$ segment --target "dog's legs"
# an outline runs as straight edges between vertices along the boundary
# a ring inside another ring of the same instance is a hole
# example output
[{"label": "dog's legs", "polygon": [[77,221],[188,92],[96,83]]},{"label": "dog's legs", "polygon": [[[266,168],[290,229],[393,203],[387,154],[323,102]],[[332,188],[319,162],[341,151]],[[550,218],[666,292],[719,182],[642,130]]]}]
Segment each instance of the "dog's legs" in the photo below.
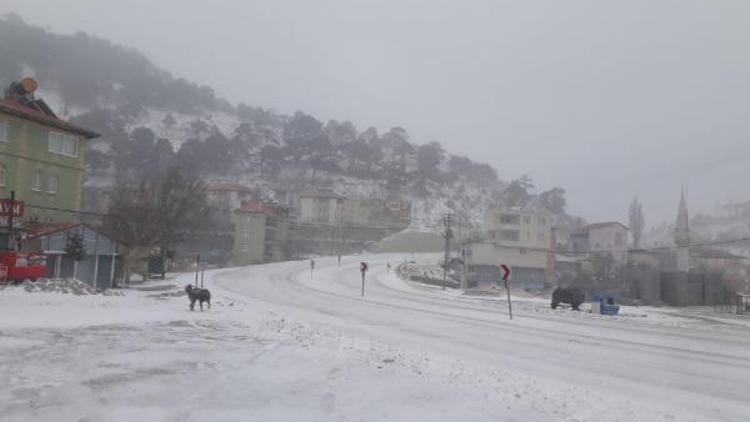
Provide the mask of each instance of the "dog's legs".
[{"label": "dog's legs", "polygon": [[194,303],[196,302],[191,300],[190,305],[190,311],[194,311]]},{"label": "dog's legs", "polygon": [[199,301],[200,309],[202,312],[203,310],[203,301]]}]

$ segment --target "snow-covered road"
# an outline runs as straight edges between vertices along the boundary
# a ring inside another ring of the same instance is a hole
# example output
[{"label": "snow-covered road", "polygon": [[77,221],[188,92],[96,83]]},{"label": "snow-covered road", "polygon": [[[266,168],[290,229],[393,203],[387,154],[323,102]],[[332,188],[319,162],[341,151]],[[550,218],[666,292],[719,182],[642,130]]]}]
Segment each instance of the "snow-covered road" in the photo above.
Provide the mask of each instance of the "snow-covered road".
[{"label": "snow-covered road", "polygon": [[490,384],[495,379],[498,388],[510,396],[527,396],[525,404],[534,409],[560,410],[555,407],[564,404],[568,417],[591,421],[606,413],[619,420],[750,420],[750,331],[745,323],[719,320],[707,321],[655,313],[617,317],[605,317],[562,310],[552,311],[545,302],[527,301],[515,303],[515,320],[508,320],[505,301],[462,297],[442,289],[409,284],[386,272],[385,263],[398,261],[398,256],[370,256],[359,258],[371,262],[364,300],[360,296],[359,260],[348,258],[340,269],[332,258],[320,261],[312,280],[306,262],[286,264],[268,277],[259,276],[254,268],[239,269],[218,275],[215,280],[222,289],[276,306],[282,305],[300,319],[335,327],[354,337],[370,338],[414,353],[427,355],[454,362],[449,371],[462,382]]},{"label": "snow-covered road", "polygon": [[[345,258],[340,269],[333,258],[319,258],[313,278],[306,260],[207,272],[214,304],[210,312],[189,312],[181,287],[191,276],[128,290],[126,296],[76,296],[46,293],[27,293],[18,287],[0,291],[0,414],[0,420],[122,421],[255,420],[292,421],[362,420],[367,421],[505,420],[528,421],[750,421],[750,321],[676,309],[628,308],[617,318],[552,309],[544,300],[515,298],[513,321],[508,320],[504,299],[467,297],[458,292],[406,282],[386,272],[386,262],[397,263],[405,256],[374,255]],[[360,297],[359,261],[370,262],[364,299]],[[429,256],[416,256],[417,260],[434,260]]]}]

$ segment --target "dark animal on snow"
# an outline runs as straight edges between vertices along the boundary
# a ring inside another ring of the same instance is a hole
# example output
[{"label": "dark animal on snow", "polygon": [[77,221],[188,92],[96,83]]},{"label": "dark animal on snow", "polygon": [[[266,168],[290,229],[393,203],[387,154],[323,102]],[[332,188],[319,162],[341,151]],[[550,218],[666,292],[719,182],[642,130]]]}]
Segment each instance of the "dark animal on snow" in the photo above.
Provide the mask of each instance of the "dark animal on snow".
[{"label": "dark animal on snow", "polygon": [[189,284],[184,288],[187,294],[190,301],[190,310],[193,311],[194,309],[195,302],[198,301],[200,306],[201,312],[203,309],[203,303],[207,302],[209,310],[211,306],[210,302],[211,298],[210,290],[202,288],[194,287]]},{"label": "dark animal on snow", "polygon": [[585,301],[586,295],[582,289],[569,287],[570,288],[558,288],[553,291],[551,308],[555,310],[560,303],[565,303],[570,304],[573,310],[579,310],[579,306]]}]

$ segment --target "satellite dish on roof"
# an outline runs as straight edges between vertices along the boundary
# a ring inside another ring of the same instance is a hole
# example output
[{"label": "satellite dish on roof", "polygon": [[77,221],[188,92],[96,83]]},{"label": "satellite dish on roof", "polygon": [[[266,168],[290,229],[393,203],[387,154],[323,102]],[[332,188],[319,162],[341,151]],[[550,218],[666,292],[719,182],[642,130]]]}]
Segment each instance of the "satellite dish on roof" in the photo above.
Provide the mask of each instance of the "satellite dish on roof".
[{"label": "satellite dish on roof", "polygon": [[25,91],[30,94],[34,93],[38,88],[38,82],[34,79],[30,77],[26,77],[28,78],[25,78],[20,82]]}]

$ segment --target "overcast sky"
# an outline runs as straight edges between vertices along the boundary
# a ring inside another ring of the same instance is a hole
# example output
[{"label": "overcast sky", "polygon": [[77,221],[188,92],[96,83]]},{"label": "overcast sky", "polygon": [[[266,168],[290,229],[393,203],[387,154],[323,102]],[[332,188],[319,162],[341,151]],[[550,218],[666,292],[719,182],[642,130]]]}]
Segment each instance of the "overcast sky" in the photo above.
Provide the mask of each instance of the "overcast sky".
[{"label": "overcast sky", "polygon": [[15,11],[30,23],[65,33],[80,30],[141,50],[158,65],[179,76],[213,87],[217,94],[232,101],[270,107],[286,113],[302,110],[321,119],[352,120],[361,130],[373,124],[382,131],[399,124],[407,129],[416,143],[438,140],[451,152],[493,164],[505,180],[529,173],[541,189],[559,185],[568,191],[570,211],[594,220],[626,220],[627,206],[635,194],[641,196],[648,225],[674,220],[681,181],[689,185],[691,212],[713,211],[719,202],[750,200],[750,2],[709,0],[471,1],[402,0],[382,1],[284,0],[262,1],[172,1],[0,0],[0,12]]}]

